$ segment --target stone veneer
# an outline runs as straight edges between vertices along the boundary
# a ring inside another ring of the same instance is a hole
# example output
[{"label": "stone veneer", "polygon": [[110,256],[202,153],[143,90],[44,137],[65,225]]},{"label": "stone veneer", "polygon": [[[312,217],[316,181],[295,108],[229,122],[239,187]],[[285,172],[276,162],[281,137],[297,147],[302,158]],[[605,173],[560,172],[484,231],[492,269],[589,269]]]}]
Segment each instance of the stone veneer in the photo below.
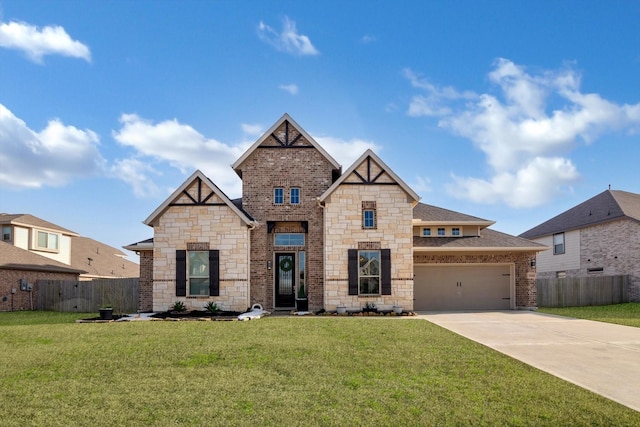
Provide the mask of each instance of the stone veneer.
[{"label": "stone veneer", "polygon": [[508,263],[514,264],[515,268],[515,282],[516,308],[523,309],[533,308],[537,306],[536,298],[537,294],[535,268],[530,265],[530,260],[535,257],[535,252],[519,253],[470,254],[438,254],[414,253],[413,260],[415,264],[456,264],[475,263],[479,264]]},{"label": "stone veneer", "polygon": [[[630,281],[628,291],[628,297],[630,302],[640,302],[640,223],[629,219],[623,219],[580,229],[580,269],[569,269],[565,271],[567,277],[629,275]],[[556,278],[556,271],[538,274],[540,278]],[[589,273],[589,268],[603,268],[603,272],[595,273]]]},{"label": "stone veneer", "polygon": [[[316,200],[332,183],[333,166],[323,155],[291,126],[289,126],[289,140],[299,137],[293,145],[285,147],[279,145],[271,135],[245,159],[240,166],[243,182],[243,207],[259,224],[251,232],[251,303],[259,303],[270,310],[275,308],[275,252],[297,252],[304,249],[306,257],[306,287],[310,310],[317,310],[323,307],[323,282],[322,278],[323,260],[323,240],[322,211]],[[273,248],[274,232],[303,232],[302,221],[307,221],[308,225],[304,248]],[[284,204],[275,206],[273,198],[274,187],[282,187],[284,191]],[[300,188],[300,203],[296,205],[290,204],[289,197],[291,187]],[[274,133],[284,140],[284,122]],[[275,222],[275,228],[268,234],[267,224],[269,221]],[[267,261],[271,262],[272,269],[267,268]]]},{"label": "stone veneer", "polygon": [[[351,309],[360,309],[367,303],[374,303],[378,307],[400,305],[406,310],[413,310],[413,291],[412,226],[413,210],[411,201],[406,192],[398,185],[356,185],[342,183],[330,196],[325,205],[325,227],[326,231],[325,252],[326,261],[325,270],[325,310],[335,310],[338,305],[342,304]],[[365,242],[379,243],[381,249],[391,249],[391,271],[392,286],[391,295],[361,296],[348,294],[348,249],[358,249],[359,245],[367,246]],[[362,201],[376,201],[376,229],[362,229]]]},{"label": "stone veneer", "polygon": [[[207,302],[214,301],[224,310],[245,311],[249,306],[248,282],[249,262],[249,228],[231,208],[223,203],[219,197],[215,196],[209,199],[208,204],[219,203],[212,206],[191,204],[187,197],[183,196],[173,202],[188,205],[170,206],[154,223],[153,276],[153,311],[166,311],[177,301],[182,301],[188,309],[202,309]],[[220,250],[220,296],[177,297],[175,289],[176,285],[176,250],[187,250],[187,243],[208,243],[210,250]],[[191,193],[195,191],[192,187],[187,190]]]}]

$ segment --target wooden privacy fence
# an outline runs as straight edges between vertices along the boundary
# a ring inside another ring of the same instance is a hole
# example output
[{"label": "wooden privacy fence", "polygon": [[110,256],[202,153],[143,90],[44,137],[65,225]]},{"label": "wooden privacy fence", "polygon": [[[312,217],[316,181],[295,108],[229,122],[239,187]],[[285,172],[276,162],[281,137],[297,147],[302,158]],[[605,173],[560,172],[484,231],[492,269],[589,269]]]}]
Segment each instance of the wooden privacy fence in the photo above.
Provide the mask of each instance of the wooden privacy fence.
[{"label": "wooden privacy fence", "polygon": [[607,305],[628,302],[628,296],[629,276],[592,276],[588,277],[581,277],[553,279],[537,279],[537,303],[539,307],[567,307],[578,306]]},{"label": "wooden privacy fence", "polygon": [[139,278],[134,278],[116,279],[96,279],[89,281],[74,281],[42,280],[36,281],[37,291],[37,309],[64,312],[97,312],[101,305],[111,304],[115,313],[135,313],[138,309]]}]

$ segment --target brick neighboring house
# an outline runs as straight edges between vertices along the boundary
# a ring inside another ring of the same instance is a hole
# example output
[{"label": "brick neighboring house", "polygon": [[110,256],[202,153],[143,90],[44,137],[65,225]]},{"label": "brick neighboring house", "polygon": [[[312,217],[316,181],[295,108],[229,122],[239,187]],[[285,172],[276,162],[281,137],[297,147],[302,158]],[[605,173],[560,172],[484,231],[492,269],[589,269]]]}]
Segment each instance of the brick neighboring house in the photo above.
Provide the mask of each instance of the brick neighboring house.
[{"label": "brick neighboring house", "polygon": [[[28,310],[35,309],[37,298],[37,286],[34,286],[38,280],[78,280],[79,275],[86,272],[71,267],[65,264],[12,245],[8,243],[0,241],[0,311]],[[27,285],[31,290],[24,289]]]},{"label": "brick neighboring house", "polygon": [[527,308],[535,306],[535,271],[530,260],[545,246],[488,229],[493,222],[419,203],[419,196],[374,153],[368,150],[343,173],[340,165],[286,113],[231,166],[243,181],[242,199],[232,200],[200,171],[196,171],[143,222],[153,228],[153,238],[124,247],[140,254],[140,310],[165,311],[178,300],[190,308],[201,309],[208,301],[215,301],[224,309],[243,310],[257,302],[267,309],[293,309],[297,290],[303,284],[312,310],[334,310],[339,304],[356,310],[369,303],[388,308],[399,304],[405,309]]},{"label": "brick neighboring house", "polygon": [[79,280],[90,280],[96,278],[122,278],[139,277],[139,266],[126,258],[126,254],[119,250],[90,238],[82,236],[75,232],[29,214],[0,214],[0,240],[13,246],[64,264],[74,270],[82,271]]},{"label": "brick neighboring house", "polygon": [[632,301],[640,301],[640,194],[609,189],[578,205],[519,235],[552,248],[537,255],[538,278],[548,278],[624,275],[629,275],[631,279],[628,298]]}]

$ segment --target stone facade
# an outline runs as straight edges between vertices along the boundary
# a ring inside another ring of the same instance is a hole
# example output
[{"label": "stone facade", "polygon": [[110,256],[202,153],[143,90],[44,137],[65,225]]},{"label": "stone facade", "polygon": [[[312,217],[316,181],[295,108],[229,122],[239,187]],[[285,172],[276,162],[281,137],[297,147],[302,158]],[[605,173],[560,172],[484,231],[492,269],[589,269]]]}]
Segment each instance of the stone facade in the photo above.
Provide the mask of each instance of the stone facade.
[{"label": "stone facade", "polygon": [[[237,170],[241,170],[243,182],[243,208],[257,221],[257,226],[251,232],[251,303],[259,303],[269,309],[276,308],[275,293],[275,277],[277,270],[275,255],[280,252],[291,252],[296,254],[296,266],[298,265],[299,253],[304,250],[306,261],[306,290],[309,300],[309,308],[315,310],[323,307],[323,230],[322,217],[323,213],[316,200],[332,183],[334,168],[324,155],[293,127],[284,123],[273,133],[281,139],[297,140],[294,144],[284,147],[271,135],[245,159]],[[274,247],[274,233],[291,233],[305,233],[305,247]],[[292,204],[289,198],[291,188],[300,188],[300,200],[298,204]],[[284,198],[282,204],[274,204],[274,191],[275,187],[283,189]],[[269,222],[273,228],[269,231]]]},{"label": "stone facade", "polygon": [[[192,203],[192,199],[196,199],[196,192],[203,193],[203,188],[197,189],[195,181],[187,190],[193,198],[183,195],[176,199],[158,219],[154,227],[153,262],[153,311],[166,311],[177,301],[182,301],[188,309],[201,309],[210,301],[217,303],[222,309],[240,311],[246,310],[249,305],[248,280],[249,266],[249,229],[238,216],[219,196],[215,195],[207,200],[208,205],[197,205]],[[187,250],[190,243],[200,243],[212,250],[216,249],[220,251],[220,296],[188,296],[176,297],[176,250]]]},{"label": "stone facade", "polygon": [[[630,219],[623,219],[583,228],[579,230],[579,268],[557,269],[565,272],[567,277],[630,275],[630,282],[628,291],[629,301],[640,302],[640,223]],[[540,278],[556,278],[556,270],[538,273]]]},{"label": "stone facade", "polygon": [[[325,207],[325,227],[326,231],[325,252],[326,261],[325,272],[325,309],[334,311],[339,304],[351,309],[360,309],[367,303],[373,303],[378,307],[390,308],[395,305],[401,306],[406,310],[413,310],[412,220],[413,216],[412,202],[405,191],[398,185],[378,184],[355,185],[348,180],[331,193]],[[361,296],[348,294],[348,261],[347,254],[349,249],[365,249],[371,242],[379,249],[390,249],[391,259],[391,295]],[[375,201],[376,225],[374,229],[363,229],[362,202]]]},{"label": "stone facade", "polygon": [[515,284],[516,308],[521,309],[529,309],[537,306],[536,298],[537,294],[536,285],[536,272],[530,261],[536,253],[496,253],[489,254],[435,254],[415,253],[412,261],[416,264],[502,264],[506,263],[514,265],[515,271]]},{"label": "stone facade", "polygon": [[[78,281],[78,273],[66,273],[44,272],[10,269],[0,269],[0,311],[9,311],[28,310],[35,309],[37,305],[38,280],[61,280]],[[34,286],[31,292],[20,290],[20,279],[24,279]],[[15,293],[12,292],[15,288]]]}]

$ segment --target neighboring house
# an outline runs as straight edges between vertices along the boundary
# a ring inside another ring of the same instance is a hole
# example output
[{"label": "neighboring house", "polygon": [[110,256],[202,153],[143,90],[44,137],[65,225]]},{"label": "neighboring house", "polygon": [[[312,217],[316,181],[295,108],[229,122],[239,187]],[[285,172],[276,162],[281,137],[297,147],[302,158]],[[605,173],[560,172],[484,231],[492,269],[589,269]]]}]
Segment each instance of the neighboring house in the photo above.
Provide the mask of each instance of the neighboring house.
[{"label": "neighboring house", "polygon": [[38,255],[61,263],[74,270],[82,271],[79,280],[90,280],[94,278],[108,278],[139,277],[139,265],[126,259],[126,255],[120,250],[86,237],[81,236],[77,233],[29,214],[0,214],[0,227],[1,233],[0,240],[13,246]]},{"label": "neighboring house", "polygon": [[0,241],[0,311],[7,311],[35,309],[37,299],[37,286],[33,286],[39,280],[78,280],[79,275],[86,272],[71,267],[65,264],[18,247],[5,242]]},{"label": "neighboring house", "polygon": [[208,301],[215,301],[224,309],[243,310],[257,302],[268,310],[294,308],[297,288],[304,284],[311,310],[335,310],[339,304],[356,310],[369,303],[388,308],[399,304],[405,309],[470,309],[527,308],[535,306],[535,270],[531,263],[543,245],[487,229],[493,222],[419,203],[419,196],[374,153],[368,150],[343,173],[340,165],[286,113],[231,166],[243,181],[242,199],[232,200],[200,171],[196,171],[143,222],[154,228],[154,238],[124,247],[140,254],[140,310],[165,311],[178,300],[190,308],[202,308]]},{"label": "neighboring house", "polygon": [[579,277],[605,275],[630,275],[629,300],[640,301],[640,194],[616,190],[607,190],[590,199],[521,234],[520,237],[533,240],[552,248],[537,255],[537,270],[539,278]]}]

